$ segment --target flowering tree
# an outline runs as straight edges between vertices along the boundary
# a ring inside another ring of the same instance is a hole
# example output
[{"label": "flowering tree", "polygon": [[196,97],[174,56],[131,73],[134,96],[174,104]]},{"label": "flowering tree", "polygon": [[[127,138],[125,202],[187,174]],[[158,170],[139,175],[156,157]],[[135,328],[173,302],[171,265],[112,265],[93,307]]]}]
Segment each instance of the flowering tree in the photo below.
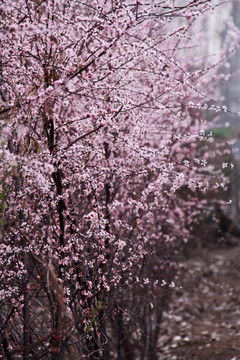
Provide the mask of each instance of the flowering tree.
[{"label": "flowering tree", "polygon": [[190,226],[201,206],[192,190],[205,190],[208,186],[201,173],[195,171],[199,165],[205,166],[206,158],[197,159],[197,139],[204,137],[201,131],[201,103],[209,99],[202,92],[212,66],[200,69],[193,59],[194,42],[191,37],[192,28],[196,18],[212,9],[208,0],[150,2],[144,5],[139,1],[96,0],[90,1],[28,0],[6,1],[1,4],[1,121],[1,236],[0,250],[1,266],[1,340],[0,359],[110,359],[113,355],[119,359],[153,359],[156,353],[160,320],[170,288],[174,286],[171,260],[175,244],[187,239]]}]

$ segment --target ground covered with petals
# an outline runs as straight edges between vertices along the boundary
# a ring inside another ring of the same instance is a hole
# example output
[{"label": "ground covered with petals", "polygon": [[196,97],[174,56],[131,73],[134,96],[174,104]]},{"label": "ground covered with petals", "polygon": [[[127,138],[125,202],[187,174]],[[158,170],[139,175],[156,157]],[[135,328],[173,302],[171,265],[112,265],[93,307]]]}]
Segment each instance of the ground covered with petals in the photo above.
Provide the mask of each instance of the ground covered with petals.
[{"label": "ground covered with petals", "polygon": [[181,267],[179,275],[178,283],[173,291],[171,303],[168,312],[164,312],[164,320],[162,326],[162,333],[159,342],[159,359],[164,360],[204,360],[208,359],[215,360],[240,360],[240,285],[240,245],[235,238],[234,243],[217,246],[212,249],[206,248],[201,248],[192,252],[190,258],[184,256],[179,260]]}]

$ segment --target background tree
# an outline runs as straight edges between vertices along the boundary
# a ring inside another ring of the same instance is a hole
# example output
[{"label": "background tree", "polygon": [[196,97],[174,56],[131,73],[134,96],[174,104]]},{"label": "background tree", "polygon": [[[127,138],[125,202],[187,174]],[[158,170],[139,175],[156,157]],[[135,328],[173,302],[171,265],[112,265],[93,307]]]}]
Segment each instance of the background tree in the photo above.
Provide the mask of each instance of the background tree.
[{"label": "background tree", "polygon": [[198,139],[209,140],[201,131],[202,117],[202,103],[210,100],[204,93],[203,86],[217,67],[207,64],[205,68],[199,69],[200,59],[194,60],[193,26],[196,19],[212,9],[209,1],[151,1],[145,5],[139,2],[121,1],[7,1],[1,3],[1,123],[1,199],[2,203],[0,256],[1,260],[1,357],[8,359],[123,359],[153,359],[157,357],[157,344],[162,311],[166,308],[169,292],[174,287],[172,257],[180,243],[187,240],[191,225],[203,205],[196,197],[193,190],[207,190],[210,181],[198,169],[207,165],[207,156],[197,157]]}]

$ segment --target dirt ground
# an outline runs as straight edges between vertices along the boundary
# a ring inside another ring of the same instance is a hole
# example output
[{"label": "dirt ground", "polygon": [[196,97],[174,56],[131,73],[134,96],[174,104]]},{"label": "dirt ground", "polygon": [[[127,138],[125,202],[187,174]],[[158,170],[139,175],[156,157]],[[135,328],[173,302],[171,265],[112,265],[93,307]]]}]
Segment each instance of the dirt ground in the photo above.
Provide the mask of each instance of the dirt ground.
[{"label": "dirt ground", "polygon": [[164,318],[158,351],[160,360],[240,360],[240,239],[232,245],[223,245],[212,248],[204,247],[192,253],[190,257],[181,259],[180,263],[181,269],[176,284],[176,288],[173,290],[172,299],[169,310],[164,313]]}]

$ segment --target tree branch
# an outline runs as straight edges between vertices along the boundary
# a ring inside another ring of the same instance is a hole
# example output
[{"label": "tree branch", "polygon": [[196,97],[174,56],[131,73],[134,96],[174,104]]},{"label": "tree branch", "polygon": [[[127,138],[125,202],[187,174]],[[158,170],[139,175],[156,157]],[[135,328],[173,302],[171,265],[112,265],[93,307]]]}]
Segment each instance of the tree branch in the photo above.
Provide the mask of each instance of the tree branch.
[{"label": "tree branch", "polygon": [[65,147],[65,151],[66,150],[80,140],[81,140],[88,136],[88,135],[92,135],[90,134],[97,132],[101,127],[102,129],[103,125],[99,125],[98,127],[87,133],[79,137],[73,141],[68,145]]}]

